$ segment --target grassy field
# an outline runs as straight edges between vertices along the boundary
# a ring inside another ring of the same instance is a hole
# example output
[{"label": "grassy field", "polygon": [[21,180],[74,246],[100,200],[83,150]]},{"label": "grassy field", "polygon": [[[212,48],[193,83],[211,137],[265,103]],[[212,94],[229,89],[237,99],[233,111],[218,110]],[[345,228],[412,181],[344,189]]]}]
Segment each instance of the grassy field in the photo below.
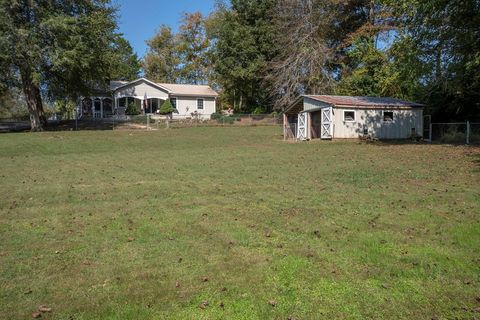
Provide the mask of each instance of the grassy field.
[{"label": "grassy field", "polygon": [[29,319],[42,303],[53,309],[42,319],[429,319],[480,318],[480,149],[460,146],[413,144],[365,144],[354,141],[287,143],[282,141],[279,127],[254,127],[250,128],[196,128],[165,130],[153,132],[57,132],[0,135],[0,319]]}]

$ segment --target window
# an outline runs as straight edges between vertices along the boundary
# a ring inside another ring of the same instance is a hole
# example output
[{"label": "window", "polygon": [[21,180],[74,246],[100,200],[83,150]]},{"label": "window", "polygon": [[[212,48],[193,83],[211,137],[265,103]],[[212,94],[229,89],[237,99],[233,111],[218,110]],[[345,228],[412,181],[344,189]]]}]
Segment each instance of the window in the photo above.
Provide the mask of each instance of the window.
[{"label": "window", "polygon": [[204,99],[197,99],[197,109],[204,109]]},{"label": "window", "polygon": [[354,122],[355,120],[355,111],[344,111],[344,122]]},{"label": "window", "polygon": [[393,122],[393,111],[384,111],[383,114],[383,121],[386,122]]},{"label": "window", "polygon": [[174,109],[178,108],[177,107],[177,99],[175,98],[170,98],[170,101]]}]

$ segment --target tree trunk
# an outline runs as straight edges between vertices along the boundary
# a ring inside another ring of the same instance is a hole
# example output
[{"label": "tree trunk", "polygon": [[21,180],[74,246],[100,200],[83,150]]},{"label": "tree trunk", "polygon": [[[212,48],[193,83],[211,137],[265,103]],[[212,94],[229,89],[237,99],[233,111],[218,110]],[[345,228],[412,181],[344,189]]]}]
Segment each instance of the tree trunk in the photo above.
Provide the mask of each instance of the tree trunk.
[{"label": "tree trunk", "polygon": [[43,108],[42,100],[39,87],[37,84],[35,84],[32,78],[32,74],[28,67],[20,67],[20,71],[21,75],[23,91],[24,92],[30,117],[31,127],[31,131],[42,131],[46,125],[47,121]]}]

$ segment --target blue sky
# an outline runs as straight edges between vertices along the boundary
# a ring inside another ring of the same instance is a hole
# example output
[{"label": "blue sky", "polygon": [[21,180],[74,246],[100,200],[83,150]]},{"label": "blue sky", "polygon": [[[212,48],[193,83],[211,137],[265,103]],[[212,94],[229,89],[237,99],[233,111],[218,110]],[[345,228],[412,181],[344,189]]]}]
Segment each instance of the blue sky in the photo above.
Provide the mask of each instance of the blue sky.
[{"label": "blue sky", "polygon": [[176,31],[179,25],[182,13],[189,12],[199,11],[206,15],[213,10],[214,0],[119,0],[113,0],[119,7],[119,25],[120,31],[130,43],[139,57],[143,57],[146,51],[147,46],[145,41],[151,38],[161,24],[166,24]]}]

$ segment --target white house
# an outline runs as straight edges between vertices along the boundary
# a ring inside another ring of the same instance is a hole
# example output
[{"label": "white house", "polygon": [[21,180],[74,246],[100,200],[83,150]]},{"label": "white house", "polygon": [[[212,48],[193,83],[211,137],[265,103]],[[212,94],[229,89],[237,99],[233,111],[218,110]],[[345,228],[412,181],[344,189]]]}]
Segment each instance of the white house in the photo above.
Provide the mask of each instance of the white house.
[{"label": "white house", "polygon": [[210,87],[206,85],[194,85],[176,84],[156,83],[145,78],[141,78],[136,80],[128,82],[124,81],[111,81],[109,89],[104,93],[89,97],[84,97],[80,99],[78,108],[80,118],[106,118],[111,117],[115,114],[120,116],[124,115],[128,105],[134,103],[139,112],[146,114],[155,114],[165,100],[169,99],[178,112],[173,113],[173,118],[187,118],[195,116],[205,119],[209,119],[212,114],[216,112],[216,101],[218,94]]},{"label": "white house", "polygon": [[291,139],[306,140],[318,138],[322,139],[343,138],[358,138],[362,136],[368,136],[380,139],[404,139],[416,135],[423,135],[423,109],[424,105],[416,103],[391,98],[318,95],[304,95],[295,100],[284,112],[284,139]]}]

